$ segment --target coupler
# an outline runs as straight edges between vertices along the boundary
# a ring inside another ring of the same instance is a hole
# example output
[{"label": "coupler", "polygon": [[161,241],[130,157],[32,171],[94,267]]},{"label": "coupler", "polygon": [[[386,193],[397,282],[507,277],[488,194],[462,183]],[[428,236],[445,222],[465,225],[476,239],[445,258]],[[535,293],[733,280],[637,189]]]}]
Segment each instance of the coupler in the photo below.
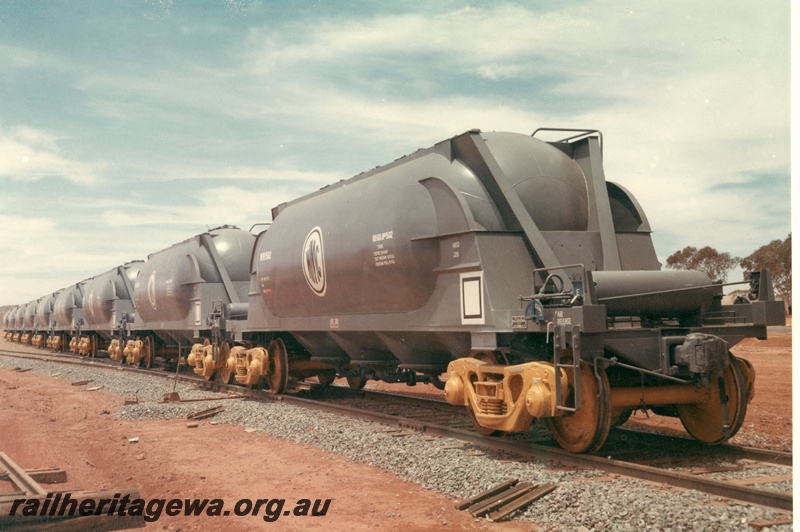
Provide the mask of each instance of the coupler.
[{"label": "coupler", "polygon": [[[551,363],[533,362],[512,366],[493,365],[474,358],[460,358],[449,363],[448,370],[449,377],[445,385],[445,397],[451,405],[466,405],[477,424],[487,429],[509,432],[521,432],[527,430],[535,418],[552,417],[558,414],[557,404],[564,404],[569,390],[568,375],[562,370],[556,370]],[[561,400],[556,397],[556,378],[560,379]]]}]

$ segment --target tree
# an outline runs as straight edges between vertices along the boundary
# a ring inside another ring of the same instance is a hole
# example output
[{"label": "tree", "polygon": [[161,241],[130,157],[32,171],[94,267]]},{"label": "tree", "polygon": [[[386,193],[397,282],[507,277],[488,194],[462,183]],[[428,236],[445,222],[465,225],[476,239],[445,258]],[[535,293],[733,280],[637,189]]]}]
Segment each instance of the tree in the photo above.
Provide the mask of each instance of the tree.
[{"label": "tree", "polygon": [[740,260],[740,266],[746,270],[770,269],[772,276],[773,286],[777,296],[787,302],[791,308],[792,266],[791,255],[791,232],[785,240],[774,240],[756,250],[750,255]]},{"label": "tree", "polygon": [[714,249],[708,246],[698,249],[692,246],[688,246],[683,249],[674,253],[666,259],[666,266],[671,269],[682,270],[698,270],[707,274],[713,281],[726,282],[728,273],[736,266],[740,259],[732,256],[728,252],[721,253]]}]

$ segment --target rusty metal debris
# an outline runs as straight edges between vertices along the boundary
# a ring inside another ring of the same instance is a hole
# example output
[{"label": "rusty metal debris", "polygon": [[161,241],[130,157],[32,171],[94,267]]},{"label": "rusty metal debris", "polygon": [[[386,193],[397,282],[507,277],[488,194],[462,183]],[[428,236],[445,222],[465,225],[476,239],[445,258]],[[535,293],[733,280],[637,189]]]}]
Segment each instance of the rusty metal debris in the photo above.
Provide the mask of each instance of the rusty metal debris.
[{"label": "rusty metal debris", "polygon": [[503,520],[517,510],[535,501],[554,490],[556,486],[553,482],[539,486],[535,486],[527,482],[519,483],[518,479],[512,479],[455,505],[458,510],[467,510],[475,517],[482,517],[486,516],[495,521]]},{"label": "rusty metal debris", "polygon": [[208,409],[204,410],[194,413],[188,415],[187,419],[191,420],[195,420],[204,419],[215,415],[225,410],[222,406],[218,406]]},{"label": "rusty metal debris", "polygon": [[791,515],[769,520],[764,520],[752,521],[747,524],[751,527],[756,530],[761,530],[768,527],[786,525],[793,525],[793,519]]},{"label": "rusty metal debris", "polygon": [[168,403],[175,402],[179,402],[184,403],[191,402],[214,401],[220,400],[237,399],[244,398],[245,396],[241,394],[230,395],[225,397],[209,397],[189,399],[180,399],[176,391],[173,393],[169,393],[164,395],[162,402]]},{"label": "rusty metal debris", "polygon": [[138,404],[139,400],[137,394],[135,393],[129,393],[124,396],[124,405],[127,405]]},{"label": "rusty metal debris", "polygon": [[[0,530],[45,530],[68,529],[117,530],[144,526],[143,516],[115,516],[112,520],[106,516],[98,515],[84,516],[58,515],[53,511],[46,513],[42,512],[35,515],[18,515],[13,511],[15,500],[23,498],[27,501],[37,500],[39,504],[57,504],[62,495],[57,491],[49,491],[39,484],[66,483],[66,472],[58,468],[30,469],[24,470],[12,460],[4,452],[0,452],[0,481],[10,482],[13,486],[13,491],[0,492]],[[132,499],[139,499],[139,490],[118,488],[93,491],[73,491],[68,494],[78,507],[82,507],[82,502],[88,500],[110,499],[114,497],[128,496]]]},{"label": "rusty metal debris", "polygon": [[[54,467],[44,468],[25,469],[24,472],[35,482],[46,484],[50,484],[65,483],[67,478],[66,472],[60,468]],[[0,472],[0,481],[11,481],[11,477],[9,471]],[[2,495],[8,495],[8,492],[3,492]]]},{"label": "rusty metal debris", "polygon": [[181,401],[179,394],[175,391],[164,394],[162,402],[166,403],[179,402]]}]

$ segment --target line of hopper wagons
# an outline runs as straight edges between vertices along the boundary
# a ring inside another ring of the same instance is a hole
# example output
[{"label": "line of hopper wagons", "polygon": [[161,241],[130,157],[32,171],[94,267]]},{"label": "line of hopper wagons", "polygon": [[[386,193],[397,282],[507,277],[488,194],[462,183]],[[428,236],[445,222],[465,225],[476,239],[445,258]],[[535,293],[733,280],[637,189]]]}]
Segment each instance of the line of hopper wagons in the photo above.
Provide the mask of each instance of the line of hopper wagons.
[{"label": "line of hopper wagons", "polygon": [[6,340],[88,356],[107,353],[114,360],[150,367],[158,357],[168,366],[183,360],[200,376],[284,393],[290,380],[315,377],[324,385],[341,376],[358,389],[371,379],[394,383],[430,383],[442,389],[447,402],[465,406],[476,429],[483,434],[524,431],[537,419],[545,421],[558,444],[572,452],[594,452],[601,448],[611,428],[624,422],[636,408],[679,418],[693,438],[710,445],[728,440],[741,426],[754,391],[755,371],[750,363],[731,354],[730,347],[747,337],[766,338],[768,325],[783,324],[783,303],[774,299],[768,270],[748,273],[749,296],[732,305],[722,305],[722,286],[700,271],[661,271],[644,210],[630,191],[604,177],[602,134],[596,130],[539,129],[533,135],[472,130],[272,209],[272,224],[259,234],[229,226],[215,228],[150,255],[146,261],[132,261],[14,308],[2,316]]}]

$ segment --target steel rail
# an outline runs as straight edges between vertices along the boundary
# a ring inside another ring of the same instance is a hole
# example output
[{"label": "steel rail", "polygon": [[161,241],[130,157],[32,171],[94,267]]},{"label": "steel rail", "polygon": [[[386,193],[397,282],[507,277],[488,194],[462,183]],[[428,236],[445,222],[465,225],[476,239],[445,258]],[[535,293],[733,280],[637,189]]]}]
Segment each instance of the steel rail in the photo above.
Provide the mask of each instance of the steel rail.
[{"label": "steel rail", "polygon": [[[383,413],[292,395],[273,395],[263,390],[250,389],[235,385],[218,383],[193,376],[147,370],[131,366],[101,363],[75,355],[44,355],[10,352],[0,348],[0,356],[12,356],[119,370],[133,371],[137,373],[188,382],[215,391],[235,392],[255,399],[281,402],[315,410],[411,429],[419,432],[457,439],[481,447],[511,453],[526,459],[546,460],[572,466],[593,469],[687,489],[694,489],[708,494],[789,511],[793,510],[793,498],[791,494],[732,484],[721,481],[605,457],[571,453],[559,448],[509,440],[499,437],[483,436],[475,432],[411,418]],[[416,401],[442,403],[433,399],[414,397]]]},{"label": "steel rail", "polygon": [[[780,466],[791,467],[793,463],[792,453],[767,449],[729,444],[698,447],[705,452],[719,452],[729,455],[733,458],[748,459]],[[453,405],[441,399],[370,390],[353,390],[339,385],[341,390],[353,396],[378,401],[391,401],[406,404],[416,405],[421,404],[447,412],[464,413],[464,407]],[[688,436],[672,435],[651,432],[623,426],[615,428],[617,431],[628,433],[637,437],[657,440],[666,448],[672,448],[677,445],[686,446],[691,445],[698,446],[698,442]]]}]

